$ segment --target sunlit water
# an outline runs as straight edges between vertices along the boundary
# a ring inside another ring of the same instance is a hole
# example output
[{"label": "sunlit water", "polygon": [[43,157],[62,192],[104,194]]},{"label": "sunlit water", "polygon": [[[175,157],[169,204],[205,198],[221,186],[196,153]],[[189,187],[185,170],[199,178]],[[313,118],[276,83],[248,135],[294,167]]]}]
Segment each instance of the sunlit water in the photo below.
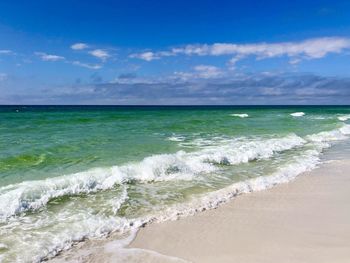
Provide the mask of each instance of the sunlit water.
[{"label": "sunlit water", "polygon": [[239,194],[268,188],[278,183],[287,182],[303,172],[315,168],[326,153],[335,158],[343,158],[342,153],[350,147],[347,139],[350,133],[350,107],[138,107],[11,107],[1,106],[0,111],[0,262],[23,262],[40,261],[70,247],[74,243],[85,239],[105,236],[112,232],[123,233],[150,221],[165,220],[215,206]]}]

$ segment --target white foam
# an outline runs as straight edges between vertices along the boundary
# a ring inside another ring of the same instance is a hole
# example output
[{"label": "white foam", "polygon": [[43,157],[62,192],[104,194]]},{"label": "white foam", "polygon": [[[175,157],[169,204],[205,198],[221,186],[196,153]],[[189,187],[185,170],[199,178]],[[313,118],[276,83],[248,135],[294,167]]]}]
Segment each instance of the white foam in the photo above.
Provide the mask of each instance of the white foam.
[{"label": "white foam", "polygon": [[5,249],[9,248],[8,247],[6,244],[0,243],[0,250]]},{"label": "white foam", "polygon": [[186,153],[183,150],[173,154],[162,154],[150,156],[139,162],[106,168],[97,168],[82,172],[43,180],[33,181],[26,181],[18,184],[10,185],[0,188],[0,221],[3,221],[12,216],[30,210],[36,210],[44,206],[52,199],[63,196],[94,192],[113,188],[117,184],[122,184],[131,180],[135,180],[144,182],[153,181],[191,180],[201,174],[213,172],[218,169],[217,164],[233,165],[248,162],[252,160],[268,158],[277,152],[286,150],[303,145],[307,141],[293,134],[288,136],[280,138],[272,138],[268,139],[262,138],[250,139],[244,138],[218,141],[216,145],[210,146],[198,151]]},{"label": "white foam", "polygon": [[173,136],[166,138],[170,141],[179,142],[181,142],[185,140],[185,137],[183,136],[177,136],[173,135]]},{"label": "white foam", "polygon": [[113,213],[116,215],[122,205],[126,202],[129,198],[127,190],[127,186],[125,185],[123,185],[123,187],[122,191],[120,195],[113,198],[107,201],[111,205]]},{"label": "white foam", "polygon": [[257,159],[265,159],[271,157],[274,153],[294,148],[295,147],[301,146],[307,142],[300,137],[294,134],[292,134],[282,138],[272,138],[263,140],[255,139],[246,140],[240,141],[240,140],[229,142],[218,148],[214,147],[208,147],[204,149],[200,152],[200,158],[204,161],[206,160],[211,163],[234,165],[234,164],[245,163]]},{"label": "white foam", "polygon": [[294,179],[302,173],[314,169],[319,163],[319,151],[313,150],[308,150],[301,155],[293,159],[293,161],[280,168],[278,171],[273,174],[259,177],[236,183],[219,190],[197,196],[193,196],[190,201],[168,207],[165,211],[148,216],[138,220],[138,225],[142,225],[155,222],[162,222],[168,220],[175,220],[181,217],[189,216],[208,209],[216,208],[220,205],[227,202],[232,199],[241,194],[264,190],[268,189],[278,184],[286,183]]},{"label": "white foam", "polygon": [[[35,227],[33,232],[27,233],[25,237],[17,241],[19,244],[13,248],[11,252],[15,254],[16,260],[12,260],[8,262],[41,262],[46,259],[52,258],[62,251],[70,249],[74,244],[90,238],[99,238],[106,237],[110,232],[117,230],[125,233],[130,228],[140,227],[140,225],[130,226],[130,224],[127,220],[116,217],[109,217],[87,213],[77,213],[67,218],[65,223],[63,219],[58,221],[53,225],[46,223],[51,231],[35,233]],[[35,241],[29,244],[28,240]]]},{"label": "white foam", "polygon": [[306,138],[311,141],[314,142],[329,142],[333,141],[344,140],[348,138],[346,135],[350,134],[350,125],[345,125],[341,127],[341,128],[329,131],[326,131],[315,134],[309,135]]},{"label": "white foam", "polygon": [[345,125],[339,129],[342,134],[346,135],[350,135],[350,125]]},{"label": "white foam", "polygon": [[350,114],[348,115],[339,116],[338,119],[341,121],[346,121],[350,119]]},{"label": "white foam", "polygon": [[236,117],[245,118],[249,117],[249,115],[245,113],[240,113],[242,114],[230,114],[230,116]]},{"label": "white foam", "polygon": [[289,114],[294,117],[301,117],[305,115],[305,113],[303,112],[297,112]]}]

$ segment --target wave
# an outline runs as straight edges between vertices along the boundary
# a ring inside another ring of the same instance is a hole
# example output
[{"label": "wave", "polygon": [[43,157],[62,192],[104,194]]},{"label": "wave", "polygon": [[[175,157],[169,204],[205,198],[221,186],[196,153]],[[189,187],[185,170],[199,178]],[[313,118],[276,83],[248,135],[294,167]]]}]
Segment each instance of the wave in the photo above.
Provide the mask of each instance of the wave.
[{"label": "wave", "polygon": [[305,113],[303,112],[297,112],[289,114],[294,117],[301,117],[305,115]]},{"label": "wave", "polygon": [[[219,190],[203,194],[193,196],[189,201],[183,203],[172,205],[165,209],[139,218],[131,219],[107,217],[100,215],[74,215],[75,221],[71,217],[72,222],[65,231],[62,231],[55,234],[55,238],[48,241],[39,239],[36,247],[47,248],[38,250],[38,254],[31,260],[35,262],[39,262],[45,259],[52,258],[62,251],[68,249],[74,244],[89,238],[106,236],[113,232],[117,231],[121,235],[128,232],[133,232],[144,225],[156,222],[162,222],[170,220],[175,220],[182,217],[190,216],[202,211],[215,208],[242,194],[268,189],[278,184],[286,183],[294,179],[300,174],[313,169],[319,164],[319,152],[315,150],[308,150],[300,156],[296,157],[289,163],[279,168],[278,171],[272,174],[251,179],[236,183]],[[27,251],[17,254],[17,258],[18,262],[22,262],[28,259]]]},{"label": "wave", "polygon": [[301,155],[295,158],[289,163],[279,168],[279,170],[272,174],[258,177],[235,183],[229,186],[219,190],[197,196],[192,197],[191,201],[184,204],[178,204],[168,208],[166,211],[160,214],[149,217],[144,221],[149,222],[170,220],[174,220],[184,216],[192,215],[200,211],[203,211],[208,209],[217,208],[220,204],[224,203],[241,194],[264,190],[271,188],[278,184],[290,182],[303,172],[310,171],[316,167],[320,162],[318,150],[308,150]]},{"label": "wave", "polygon": [[241,113],[243,114],[230,114],[230,116],[236,117],[245,118],[249,117],[249,115],[245,113]]},{"label": "wave", "polygon": [[26,211],[36,210],[44,206],[51,200],[59,197],[86,194],[103,190],[107,190],[119,185],[132,181],[148,182],[155,181],[191,180],[202,174],[206,174],[220,169],[218,165],[234,165],[242,163],[246,163],[253,160],[270,158],[276,153],[305,145],[307,142],[322,143],[346,139],[350,132],[350,125],[345,125],[340,128],[332,131],[322,132],[308,136],[304,139],[294,134],[280,138],[273,138],[265,139],[261,138],[251,139],[246,138],[232,139],[222,139],[214,145],[208,146],[196,152],[190,152],[180,151],[173,154],[160,154],[147,157],[140,162],[105,168],[97,168],[81,172],[43,180],[31,181],[27,181],[17,184],[10,185],[0,188],[0,222],[5,221],[10,217]]},{"label": "wave", "polygon": [[342,115],[344,116],[340,116],[339,115],[338,120],[342,121],[346,121],[350,119],[350,115]]},{"label": "wave", "polygon": [[[81,172],[43,180],[31,181],[27,181],[17,184],[8,185],[0,188],[0,222],[4,222],[10,217],[26,211],[34,211],[46,205],[49,201],[58,197],[92,193],[98,191],[111,189],[116,186],[132,181],[150,182],[155,181],[191,180],[203,174],[207,174],[220,169],[218,165],[236,165],[258,159],[266,159],[271,157],[276,153],[302,146],[309,142],[320,143],[327,143],[332,141],[345,140],[350,133],[350,125],[345,125],[340,128],[332,131],[322,132],[308,136],[304,139],[294,134],[289,135],[281,138],[271,138],[265,139],[261,138],[251,139],[246,138],[230,139],[222,139],[215,144],[204,148],[195,152],[190,152],[180,151],[173,154],[160,154],[147,157],[140,162],[105,168],[97,168]],[[321,145],[322,148],[328,145]]]},{"label": "wave", "polygon": [[309,141],[316,142],[328,142],[342,140],[349,138],[346,136],[350,134],[350,125],[344,125],[340,128],[335,130],[321,132],[316,134],[309,135],[306,137]]},{"label": "wave", "polygon": [[[112,228],[117,226],[116,225],[107,220],[102,224],[105,226],[103,235],[107,235],[111,232],[117,230],[121,233],[124,233],[128,231],[133,231],[148,224],[174,220],[185,217],[194,215],[205,210],[214,209],[231,200],[239,195],[269,189],[279,184],[287,183],[293,180],[302,173],[314,169],[319,163],[319,152],[314,150],[310,150],[305,152],[305,153],[279,169],[278,171],[273,174],[262,176],[233,184],[220,190],[194,196],[189,201],[182,203],[170,206],[166,209],[141,218],[131,219],[125,221],[121,221],[119,226],[115,229]],[[67,247],[67,242],[72,245],[71,239],[70,241],[62,242],[51,255],[55,255],[61,251],[62,249]],[[90,236],[81,235],[81,240],[82,240]],[[98,231],[99,236],[103,234]],[[124,244],[126,247],[128,244]]]},{"label": "wave", "polygon": [[[148,157],[137,163],[131,163],[114,167],[93,169],[85,172],[38,181],[32,181],[0,188],[0,210],[3,216],[11,216],[11,213],[5,214],[6,209],[13,212],[16,204],[19,211],[22,204],[27,204],[26,209],[35,204],[43,206],[44,202],[39,202],[56,195],[84,192],[88,193],[102,189],[112,188],[116,184],[122,184],[130,180],[187,180],[196,176],[196,172],[207,172],[217,168],[215,163],[232,165],[260,158],[269,158],[275,153],[297,147],[320,142],[320,140],[315,140],[313,136],[323,137],[322,142],[326,142],[330,138],[342,139],[345,137],[328,137],[336,131],[345,135],[350,134],[350,125],[345,125],[336,130],[310,135],[304,139],[293,134],[280,138],[260,138],[250,139],[244,138],[232,140],[224,139],[205,149],[188,153],[182,151],[174,154],[158,155]],[[273,174],[262,176],[236,183],[222,189],[212,192],[193,196],[188,202],[173,205],[164,210],[140,218],[132,219],[120,218],[116,216],[107,216],[100,214],[83,213],[78,211],[74,214],[74,218],[69,218],[70,222],[62,232],[62,225],[54,226],[55,238],[43,239],[38,236],[34,249],[38,251],[33,261],[37,262],[56,255],[61,251],[69,248],[75,243],[88,238],[105,236],[112,232],[123,233],[134,230],[148,223],[166,221],[195,214],[201,211],[217,207],[241,194],[268,189],[278,184],[289,182],[302,173],[314,169],[320,162],[319,157],[320,149],[310,149],[302,152],[297,156],[293,156],[288,163],[281,167]],[[111,200],[117,212],[122,204],[128,197],[126,185],[122,185],[122,191],[115,200]],[[28,255],[26,251],[18,251],[18,261],[28,260]],[[3,206],[6,200],[13,200],[9,198],[14,197],[13,202]],[[8,199],[3,198],[9,193]],[[29,191],[23,191],[26,186]],[[328,144],[321,144],[324,148]]]},{"label": "wave", "polygon": [[10,217],[23,212],[31,210],[36,210],[44,206],[51,200],[59,197],[90,193],[110,189],[114,187],[131,181],[139,181],[143,182],[158,181],[185,180],[190,180],[202,174],[206,174],[215,171],[219,169],[218,164],[223,165],[232,165],[249,162],[250,160],[269,158],[276,153],[304,145],[306,141],[294,134],[285,137],[264,139],[260,138],[253,139],[241,138],[240,139],[222,140],[216,145],[210,146],[195,152],[190,152],[180,151],[173,154],[160,154],[147,157],[140,162],[105,168],[97,168],[81,172],[43,180],[31,181],[27,181],[17,184],[10,185],[0,188],[0,222],[5,220]]}]

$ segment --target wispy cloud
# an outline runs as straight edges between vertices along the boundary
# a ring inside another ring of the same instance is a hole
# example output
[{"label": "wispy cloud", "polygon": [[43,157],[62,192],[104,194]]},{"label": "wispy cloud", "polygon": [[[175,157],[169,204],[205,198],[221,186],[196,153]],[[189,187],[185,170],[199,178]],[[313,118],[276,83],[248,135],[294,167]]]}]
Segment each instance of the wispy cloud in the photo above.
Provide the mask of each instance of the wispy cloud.
[{"label": "wispy cloud", "polygon": [[72,45],[71,44],[71,49],[76,50],[81,50],[85,49],[89,47],[87,44],[83,43],[76,43]]},{"label": "wispy cloud", "polygon": [[52,61],[52,62],[64,60],[66,59],[62,56],[57,55],[49,54],[42,52],[35,52],[34,54],[40,57],[42,59],[40,60],[47,61]]},{"label": "wispy cloud", "polygon": [[103,61],[105,61],[108,57],[109,59],[110,55],[106,50],[100,49],[96,49],[88,52],[89,54],[102,60]]},{"label": "wispy cloud", "polygon": [[72,64],[77,66],[84,67],[90,69],[95,69],[93,70],[101,69],[102,67],[102,65],[97,64],[93,64],[83,63],[79,61],[73,61]]},{"label": "wispy cloud", "polygon": [[287,57],[291,58],[291,63],[294,64],[299,62],[304,59],[317,59],[322,58],[331,53],[340,53],[350,49],[350,38],[334,37],[325,37],[321,38],[306,39],[302,41],[294,42],[262,43],[239,44],[233,43],[216,43],[211,45],[207,44],[186,45],[182,47],[173,48],[168,51],[155,52],[151,51],[145,53],[133,54],[130,56],[148,61],[155,59],[158,59],[163,56],[176,55],[184,55],[191,56],[195,55],[200,56],[233,56],[230,62],[233,64],[240,60],[249,56],[254,56],[258,59],[262,59],[286,56]]},{"label": "wispy cloud", "polygon": [[162,57],[166,57],[173,56],[177,55],[174,52],[170,51],[161,51],[157,52],[147,51],[148,52],[136,53],[132,54],[128,57],[135,58],[137,58],[142,60],[149,61],[160,59]]},{"label": "wispy cloud", "polygon": [[1,50],[0,51],[0,55],[10,55],[15,53],[11,50],[5,49]]},{"label": "wispy cloud", "polygon": [[153,60],[160,59],[160,56],[155,54],[154,52],[142,52],[144,53],[139,53],[131,54],[130,57],[132,58],[136,58],[147,61],[151,61]]},{"label": "wispy cloud", "polygon": [[218,78],[224,76],[225,73],[220,68],[210,65],[198,65],[193,68],[193,71],[189,72],[175,72],[174,75],[175,78],[179,78],[183,80],[201,79],[199,78],[205,79]]}]

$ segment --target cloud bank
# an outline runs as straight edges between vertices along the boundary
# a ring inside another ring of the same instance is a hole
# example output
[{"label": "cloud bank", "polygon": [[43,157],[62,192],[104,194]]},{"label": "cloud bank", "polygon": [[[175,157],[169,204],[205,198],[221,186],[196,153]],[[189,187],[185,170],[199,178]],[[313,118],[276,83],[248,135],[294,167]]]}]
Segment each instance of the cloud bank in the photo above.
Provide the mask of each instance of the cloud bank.
[{"label": "cloud bank", "polygon": [[101,78],[88,84],[75,83],[70,86],[43,89],[37,94],[15,94],[6,98],[7,102],[20,103],[34,103],[68,104],[113,104],[128,105],[132,104],[155,105],[237,105],[302,104],[349,104],[350,98],[350,78],[340,78],[324,77],[310,74],[298,75],[290,75],[286,74],[278,75],[269,74],[249,75],[230,77],[187,79],[178,78],[174,76],[164,79],[145,80],[132,74],[123,74],[116,81],[103,83]]},{"label": "cloud bank", "polygon": [[211,45],[207,44],[192,44],[174,48],[167,51],[154,52],[152,51],[141,53],[132,54],[131,57],[150,61],[166,56],[175,56],[179,55],[194,56],[232,56],[231,63],[233,64],[240,60],[249,56],[254,56],[258,59],[262,59],[286,56],[290,58],[290,62],[293,64],[297,63],[304,59],[317,59],[322,58],[331,53],[340,53],[350,49],[350,38],[332,37],[324,37],[320,38],[308,39],[303,41],[295,42],[263,43],[242,44],[232,43],[215,43]]}]

